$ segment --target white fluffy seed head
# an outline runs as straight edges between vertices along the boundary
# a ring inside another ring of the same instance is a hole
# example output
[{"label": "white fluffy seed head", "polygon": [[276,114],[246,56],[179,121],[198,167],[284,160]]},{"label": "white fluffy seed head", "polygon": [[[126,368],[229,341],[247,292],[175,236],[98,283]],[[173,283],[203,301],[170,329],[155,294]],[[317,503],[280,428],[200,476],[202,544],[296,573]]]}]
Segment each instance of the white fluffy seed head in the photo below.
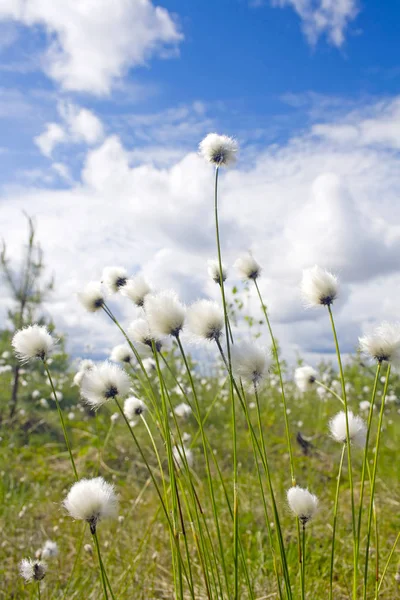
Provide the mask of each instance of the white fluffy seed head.
[{"label": "white fluffy seed head", "polygon": [[232,346],[232,367],[236,376],[241,378],[246,382],[251,384],[257,387],[267,375],[270,364],[270,358],[266,351],[253,343],[245,342],[241,342]]},{"label": "white fluffy seed head", "polygon": [[245,280],[250,280],[248,279],[256,280],[260,276],[262,269],[251,253],[249,252],[241,256],[235,261],[234,265],[240,277]]},{"label": "white fluffy seed head", "polygon": [[12,345],[18,358],[22,362],[26,362],[32,359],[40,359],[45,360],[53,349],[56,341],[48,331],[46,327],[35,324],[17,331],[14,335],[12,341]]},{"label": "white fluffy seed head", "polygon": [[173,457],[175,461],[177,466],[181,469],[185,467],[187,462],[189,467],[192,467],[194,463],[194,459],[192,450],[184,445],[175,446],[172,447]]},{"label": "white fluffy seed head", "polygon": [[101,520],[109,518],[116,518],[118,511],[118,499],[116,495],[114,486],[108,483],[101,477],[89,479],[82,479],[73,484],[68,494],[62,504],[72,518],[86,521],[90,524],[91,532],[95,534],[97,523]]},{"label": "white fluffy seed head", "polygon": [[209,341],[216,341],[220,339],[224,325],[224,315],[222,310],[216,302],[208,300],[199,300],[190,306],[187,312],[186,326],[189,332],[198,338]]},{"label": "white fluffy seed head", "polygon": [[144,305],[151,333],[156,336],[165,336],[170,335],[177,337],[183,328],[185,317],[185,310],[183,306],[179,301],[177,295],[171,291],[165,291],[160,293],[146,296]]},{"label": "white fluffy seed head", "polygon": [[102,287],[101,283],[96,281],[90,281],[85,287],[82,291],[78,293],[78,298],[81,303],[86,310],[90,312],[95,312],[101,309],[105,302],[105,296]]},{"label": "white fluffy seed head", "polygon": [[121,290],[126,286],[128,279],[128,274],[125,268],[117,266],[112,266],[110,267],[104,267],[102,275],[102,283],[104,283],[109,292],[113,294]]},{"label": "white fluffy seed head", "polygon": [[21,560],[19,567],[20,575],[24,578],[26,582],[41,581],[45,576],[47,569],[46,563],[40,560],[33,560],[29,558]]},{"label": "white fluffy seed head", "polygon": [[138,417],[145,412],[146,406],[144,402],[135,396],[131,396],[125,399],[123,411],[127,419],[131,421]]},{"label": "white fluffy seed head", "polygon": [[[214,282],[220,285],[221,283],[221,277],[219,265],[219,261],[214,259],[210,259],[209,261],[208,259],[208,272],[209,276],[213,279]],[[224,264],[222,262],[222,282],[224,282],[227,278],[227,270]]]},{"label": "white fluffy seed head", "polygon": [[188,404],[183,402],[184,403],[181,403],[175,407],[174,412],[178,417],[184,418],[189,417],[192,412],[191,408]]},{"label": "white fluffy seed head", "polygon": [[294,379],[297,386],[302,393],[309,391],[314,388],[315,381],[317,376],[317,372],[310,366],[305,366],[301,367],[298,367],[295,371]]},{"label": "white fluffy seed head", "polygon": [[98,408],[112,398],[119,397],[125,397],[129,392],[131,382],[127,373],[118,366],[110,363],[106,361],[87,372],[83,378],[81,384],[81,394],[84,400],[93,408]]},{"label": "white fluffy seed head", "polygon": [[290,508],[294,515],[299,518],[303,525],[313,518],[318,509],[318,498],[307,490],[298,486],[293,486],[287,492],[287,500]]},{"label": "white fluffy seed head", "polygon": [[57,556],[59,552],[57,543],[53,541],[49,540],[47,540],[44,545],[41,551],[41,558],[46,559],[53,558]]},{"label": "white fluffy seed head", "polygon": [[316,265],[314,267],[303,270],[303,274],[301,284],[301,291],[306,304],[311,307],[321,305],[330,306],[337,297],[339,289],[339,285],[337,277],[328,271]]},{"label": "white fluffy seed head", "polygon": [[232,138],[225,135],[220,135],[216,133],[210,133],[199,143],[199,153],[206,161],[212,163],[218,167],[223,166],[227,166],[235,162],[239,147],[235,139]]},{"label": "white fluffy seed head", "polygon": [[135,305],[139,307],[143,306],[145,297],[152,291],[149,285],[146,281],[140,274],[135,277],[128,279],[125,285],[121,289],[121,294],[127,297],[133,301]]},{"label": "white fluffy seed head", "polygon": [[384,322],[379,326],[378,326],[372,334],[359,338],[359,345],[362,352],[371,358],[379,362],[387,361],[392,363],[395,368],[400,366],[400,323],[392,323]]},{"label": "white fluffy seed head", "polygon": [[128,328],[128,334],[138,347],[139,354],[146,356],[152,356],[153,341],[157,350],[160,350],[163,345],[163,341],[160,337],[156,337],[150,330],[148,322],[144,319],[140,318],[133,321]]},{"label": "white fluffy seed head", "polygon": [[[367,430],[364,420],[360,417],[355,415],[350,411],[348,411],[348,415],[349,437],[351,442],[360,447],[364,447],[365,445]],[[345,412],[341,411],[330,420],[329,427],[332,438],[339,443],[345,444],[347,440],[346,425],[346,416]]]},{"label": "white fluffy seed head", "polygon": [[132,350],[128,344],[121,344],[114,347],[111,353],[110,358],[111,361],[118,363],[132,364],[134,362],[135,358],[134,354]]}]

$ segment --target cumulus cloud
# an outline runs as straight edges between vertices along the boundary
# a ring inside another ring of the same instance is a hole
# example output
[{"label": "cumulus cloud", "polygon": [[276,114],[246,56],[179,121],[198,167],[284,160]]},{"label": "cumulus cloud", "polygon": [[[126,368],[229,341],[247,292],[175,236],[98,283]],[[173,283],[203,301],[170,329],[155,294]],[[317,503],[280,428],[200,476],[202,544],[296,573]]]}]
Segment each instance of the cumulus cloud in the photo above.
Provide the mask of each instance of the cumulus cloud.
[{"label": "cumulus cloud", "polygon": [[330,43],[337,47],[341,47],[345,40],[345,32],[350,22],[356,18],[358,11],[358,0],[272,0],[272,6],[282,7],[291,6],[301,18],[303,30],[310,44],[314,46],[322,35],[326,35]]},{"label": "cumulus cloud", "polygon": [[29,27],[38,26],[43,28],[48,37],[48,46],[42,61],[45,72],[65,90],[74,91],[82,91],[98,95],[107,94],[116,80],[125,74],[128,69],[145,64],[150,57],[157,55],[164,58],[176,49],[183,37],[174,19],[166,9],[156,6],[149,0],[79,0],[65,0],[58,2],[51,0],[0,0],[0,20],[18,22]]},{"label": "cumulus cloud", "polygon": [[42,153],[43,154],[48,157],[51,157],[54,147],[66,140],[67,135],[63,127],[56,123],[48,123],[46,126],[45,131],[33,139]]}]

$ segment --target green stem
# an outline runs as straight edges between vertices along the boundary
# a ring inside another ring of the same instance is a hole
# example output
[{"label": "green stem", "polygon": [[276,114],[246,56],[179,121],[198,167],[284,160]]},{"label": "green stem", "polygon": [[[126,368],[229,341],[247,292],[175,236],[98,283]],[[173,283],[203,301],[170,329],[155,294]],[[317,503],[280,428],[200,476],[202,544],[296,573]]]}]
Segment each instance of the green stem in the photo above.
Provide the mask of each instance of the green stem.
[{"label": "green stem", "polygon": [[96,549],[98,557],[99,564],[103,589],[105,600],[108,600],[107,586],[106,581],[105,575],[104,566],[102,562],[100,549],[96,532],[92,533],[95,543]]},{"label": "green stem", "polygon": [[318,380],[315,380],[315,384],[323,388],[335,397],[344,405],[344,402],[342,398],[333,390],[327,386],[322,382]]},{"label": "green stem", "polygon": [[302,600],[305,600],[305,565],[306,559],[305,561],[306,554],[305,549],[306,545],[305,542],[306,536],[305,532],[306,528],[305,527],[305,523],[303,523],[302,528],[302,597],[301,595]]},{"label": "green stem", "polygon": [[400,532],[399,532],[392,547],[388,558],[383,571],[382,573],[382,577],[380,579],[377,591],[376,590],[375,600],[378,600],[379,593],[385,576],[391,560],[392,558],[397,545],[400,538]]},{"label": "green stem", "polygon": [[50,382],[52,390],[59,416],[63,432],[66,445],[68,450],[71,463],[74,473],[76,481],[78,477],[77,471],[71,449],[70,443],[66,429],[65,423],[56,392],[51,375],[50,371],[47,364],[45,360],[43,360],[43,365]]},{"label": "green stem", "polygon": [[63,599],[65,599],[69,587],[79,559],[84,539],[85,535],[86,528],[86,524],[84,522],[83,526],[82,533],[79,543],[78,549],[75,558],[71,573],[67,582],[63,595]]},{"label": "green stem", "polygon": [[332,542],[331,550],[330,571],[330,581],[329,596],[329,600],[333,600],[333,580],[334,560],[335,546],[336,532],[337,520],[338,506],[340,486],[343,464],[346,447],[344,443],[342,450],[338,473],[334,509],[333,523]]},{"label": "green stem", "polygon": [[366,551],[365,559],[364,580],[364,587],[363,598],[366,600],[367,596],[368,564],[369,566],[369,553],[371,530],[373,512],[377,470],[381,437],[385,403],[386,396],[389,383],[391,365],[389,364],[387,369],[386,378],[381,404],[378,424],[377,437],[375,447],[374,463],[372,476],[370,500],[369,506]]},{"label": "green stem", "polygon": [[40,582],[39,580],[37,583],[38,596],[38,600],[41,600]]}]

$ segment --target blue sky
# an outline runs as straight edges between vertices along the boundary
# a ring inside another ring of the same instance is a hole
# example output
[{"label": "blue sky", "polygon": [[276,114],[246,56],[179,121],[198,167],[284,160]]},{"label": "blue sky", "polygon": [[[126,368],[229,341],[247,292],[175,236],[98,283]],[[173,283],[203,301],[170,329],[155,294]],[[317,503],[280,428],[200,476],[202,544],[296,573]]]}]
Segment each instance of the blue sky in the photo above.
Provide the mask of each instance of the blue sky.
[{"label": "blue sky", "polygon": [[[50,267],[59,281],[53,303],[47,307],[69,336],[72,351],[82,352],[81,335],[103,350],[118,340],[110,329],[82,313],[74,293],[89,279],[98,279],[107,264],[124,264],[132,273],[142,269],[157,287],[176,287],[186,302],[205,295],[215,295],[203,266],[214,253],[212,219],[208,204],[212,175],[196,154],[197,144],[210,130],[236,136],[242,148],[237,168],[224,174],[221,187],[226,259],[229,265],[238,253],[251,248],[265,266],[264,284],[280,339],[289,357],[300,351],[314,358],[332,351],[328,327],[321,316],[304,312],[297,290],[301,269],[317,262],[338,272],[344,283],[339,305],[345,349],[353,351],[358,335],[380,318],[397,319],[397,307],[390,293],[400,282],[397,260],[400,248],[399,171],[400,127],[399,3],[346,0],[219,0],[215,2],[170,0],[159,3],[148,0],[66,0],[0,0],[0,186],[1,234],[17,257],[25,232],[21,211],[34,215]],[[0,305],[4,311],[9,300],[4,292]],[[128,321],[131,307],[119,307]],[[249,310],[258,310],[253,299],[249,299]]]}]

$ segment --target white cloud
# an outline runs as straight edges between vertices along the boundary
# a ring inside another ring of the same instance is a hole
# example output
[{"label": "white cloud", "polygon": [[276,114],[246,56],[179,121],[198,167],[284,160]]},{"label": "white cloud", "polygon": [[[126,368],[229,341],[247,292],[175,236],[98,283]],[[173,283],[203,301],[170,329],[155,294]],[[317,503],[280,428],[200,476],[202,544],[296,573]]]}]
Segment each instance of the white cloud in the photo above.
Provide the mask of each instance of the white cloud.
[{"label": "white cloud", "polygon": [[337,47],[341,47],[345,40],[345,32],[350,22],[355,19],[358,13],[358,0],[272,0],[273,6],[283,7],[288,6],[292,7],[299,16],[302,22],[303,30],[310,44],[314,46],[322,35],[326,35],[331,44]]},{"label": "white cloud", "polygon": [[59,144],[65,140],[67,136],[65,131],[63,127],[56,123],[48,123],[46,127],[45,131],[41,134],[34,138],[35,143],[43,154],[48,157],[51,157],[53,150],[57,144]]},{"label": "white cloud", "polygon": [[[260,285],[285,356],[292,359],[296,350],[320,353],[334,351],[325,311],[304,311],[298,289],[302,269],[317,263],[338,272],[342,283],[341,298],[335,306],[340,336],[347,351],[355,348],[357,336],[372,320],[397,319],[396,287],[400,278],[398,259],[400,254],[399,155],[393,151],[391,140],[365,145],[343,144],[332,137],[316,136],[311,130],[280,147],[270,147],[258,152],[254,164],[245,164],[247,149],[243,149],[237,169],[222,173],[220,183],[220,215],[224,261],[230,266],[240,252],[251,247],[264,268]],[[213,170],[192,151],[166,168],[137,162],[137,158],[115,134],[103,140],[99,146],[88,150],[80,181],[67,190],[31,189],[5,190],[2,206],[2,223],[12,255],[18,255],[25,233],[25,224],[20,214],[23,209],[37,217],[39,237],[50,269],[56,273],[55,303],[48,306],[59,328],[68,330],[71,346],[79,348],[82,339],[91,339],[99,348],[114,342],[117,337],[99,315],[85,315],[73,295],[87,279],[99,278],[105,264],[123,264],[132,272],[142,269],[157,287],[175,287],[187,302],[205,293],[218,294],[207,279],[207,259],[215,256],[213,205]],[[396,120],[396,112],[387,110],[387,104],[380,103],[368,109],[368,119],[372,129],[390,114]],[[122,321],[134,317],[130,305],[121,300]],[[352,126],[360,128],[366,117],[364,112],[358,121],[352,112]],[[253,295],[249,305],[255,313],[259,309]],[[231,268],[230,285],[236,281]],[[335,127],[342,122],[325,124]]]},{"label": "white cloud", "polygon": [[145,64],[148,59],[155,55],[166,57],[169,49],[175,50],[183,37],[170,13],[165,9],[154,5],[150,0],[67,0],[58,3],[52,0],[0,0],[0,20],[19,22],[29,27],[40,25],[47,32],[49,44],[43,60],[43,67],[46,73],[66,90],[86,92],[99,95],[108,93],[115,81],[125,74],[128,69]]}]

